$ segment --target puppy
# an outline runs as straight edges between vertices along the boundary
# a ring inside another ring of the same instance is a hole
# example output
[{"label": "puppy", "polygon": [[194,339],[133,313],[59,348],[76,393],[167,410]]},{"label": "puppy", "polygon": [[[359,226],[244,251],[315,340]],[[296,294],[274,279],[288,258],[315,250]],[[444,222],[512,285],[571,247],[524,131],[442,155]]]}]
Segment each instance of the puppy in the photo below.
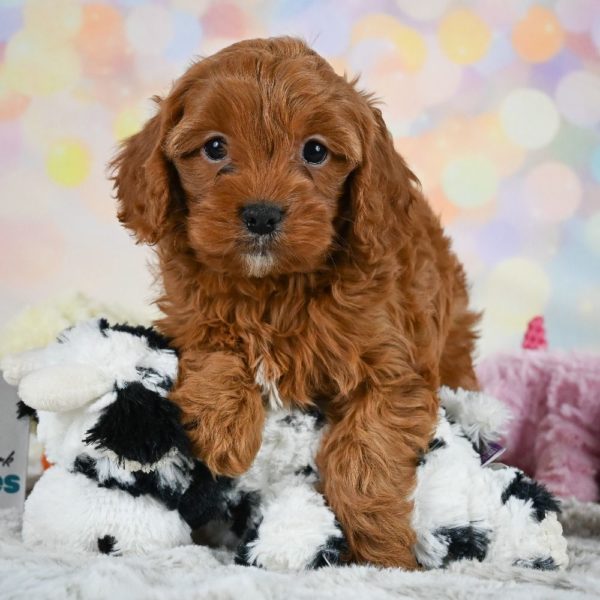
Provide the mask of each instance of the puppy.
[{"label": "puppy", "polygon": [[464,272],[421,192],[418,181],[394,148],[392,138],[370,96],[359,91],[299,39],[278,38],[242,41],[194,64],[175,84],[166,98],[158,100],[158,112],[141,131],[127,140],[112,164],[120,220],[142,242],[155,246],[164,290],[157,303],[165,315],[157,324],[181,352],[179,382],[171,398],[181,407],[196,454],[217,474],[235,476],[247,470],[260,447],[266,400],[275,405],[322,406],[331,424],[318,459],[325,495],[347,533],[352,560],[386,566],[416,567],[410,518],[417,463],[435,428],[438,405],[436,392],[441,384],[472,389],[478,386],[471,361],[477,316],[469,310]]}]

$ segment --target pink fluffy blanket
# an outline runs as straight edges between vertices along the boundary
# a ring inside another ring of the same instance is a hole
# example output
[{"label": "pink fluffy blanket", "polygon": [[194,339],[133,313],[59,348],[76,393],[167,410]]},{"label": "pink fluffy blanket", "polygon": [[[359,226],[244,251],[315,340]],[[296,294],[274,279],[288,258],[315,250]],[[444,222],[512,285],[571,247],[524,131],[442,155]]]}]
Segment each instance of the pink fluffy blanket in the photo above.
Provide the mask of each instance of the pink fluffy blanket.
[{"label": "pink fluffy blanket", "polygon": [[600,357],[589,354],[556,352],[543,349],[526,350],[496,355],[482,362],[478,368],[478,376],[485,391],[503,401],[512,411],[513,417],[504,440],[507,449],[501,461],[518,467],[547,486],[555,494],[565,498],[572,497],[582,501],[597,501],[599,497],[600,473]]}]

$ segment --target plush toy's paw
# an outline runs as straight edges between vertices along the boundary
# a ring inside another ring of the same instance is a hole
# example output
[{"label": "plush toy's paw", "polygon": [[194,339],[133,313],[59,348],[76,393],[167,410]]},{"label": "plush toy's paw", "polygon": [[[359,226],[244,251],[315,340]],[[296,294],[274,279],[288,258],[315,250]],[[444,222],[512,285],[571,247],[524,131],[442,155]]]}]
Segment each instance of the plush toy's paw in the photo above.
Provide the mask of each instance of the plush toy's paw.
[{"label": "plush toy's paw", "polygon": [[565,569],[569,563],[566,539],[556,513],[550,511],[536,528],[528,526],[524,543],[526,550],[521,556],[527,556],[527,558],[519,558],[513,564],[517,566],[539,570],[558,570]]},{"label": "plush toy's paw", "polygon": [[104,554],[112,556],[149,553],[192,543],[190,527],[184,523],[175,510],[170,510],[158,499],[142,492],[135,495],[114,487],[99,486],[97,482],[82,474],[68,471],[58,464],[44,472],[25,502],[22,533],[24,543],[30,547],[43,547],[59,551],[80,552],[93,555]]},{"label": "plush toy's paw", "polygon": [[568,566],[567,543],[557,516],[560,511],[559,503],[543,485],[528,477],[520,471],[511,467],[497,468],[495,472],[502,480],[501,506],[496,513],[496,537],[490,551],[490,561],[498,563],[503,562],[541,570],[553,570]]},{"label": "plush toy's paw", "polygon": [[326,543],[317,553],[308,568],[313,569],[317,569],[329,566],[337,566],[345,563],[349,550],[346,538],[342,535],[340,529],[340,536],[332,536]]},{"label": "plush toy's paw", "polygon": [[[260,567],[271,570],[284,571],[314,570],[326,567],[339,566],[346,562],[345,557],[349,551],[346,539],[340,531],[337,536],[331,536],[324,545],[317,549],[312,558],[297,560],[295,558],[285,557],[286,549],[282,548],[279,556],[268,556],[265,552],[257,551],[259,532],[259,527],[248,531],[243,543],[238,547],[235,557],[235,563],[239,565]],[[296,540],[291,540],[292,544]]]},{"label": "plush toy's paw", "polygon": [[257,527],[248,531],[236,557],[236,563],[261,567],[269,570],[282,572],[298,571],[340,563],[345,546],[343,535],[332,511],[325,503],[323,496],[319,494],[310,486],[299,485],[286,488],[266,505],[262,511],[263,519]]}]

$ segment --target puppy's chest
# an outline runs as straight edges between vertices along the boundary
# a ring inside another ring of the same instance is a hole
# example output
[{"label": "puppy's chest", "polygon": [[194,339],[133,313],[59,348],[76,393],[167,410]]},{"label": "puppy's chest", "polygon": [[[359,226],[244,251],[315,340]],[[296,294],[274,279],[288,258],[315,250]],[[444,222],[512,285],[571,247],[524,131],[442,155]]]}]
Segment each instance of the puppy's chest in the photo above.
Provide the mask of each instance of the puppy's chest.
[{"label": "puppy's chest", "polygon": [[291,405],[289,400],[285,402],[281,395],[279,388],[280,375],[278,375],[278,371],[271,362],[263,356],[259,360],[255,367],[254,378],[256,383],[261,390],[264,402],[272,410],[280,409],[285,405]]},{"label": "puppy's chest", "polygon": [[263,345],[261,352],[255,355],[249,354],[249,364],[255,381],[261,390],[265,404],[271,408],[292,407],[307,408],[323,397],[328,396],[334,393],[334,382],[337,370],[336,366],[325,367],[318,358],[319,350],[299,339],[295,339],[280,346],[276,344],[267,346]]},{"label": "puppy's chest", "polygon": [[272,407],[291,406],[306,407],[322,397],[326,397],[336,393],[339,381],[347,381],[349,377],[346,371],[356,371],[356,352],[350,350],[356,346],[352,341],[352,330],[347,323],[340,323],[328,315],[320,305],[313,303],[310,308],[293,306],[289,307],[272,305],[260,313],[260,319],[255,321],[241,333],[240,337],[245,350],[251,372],[263,393],[266,403]]}]

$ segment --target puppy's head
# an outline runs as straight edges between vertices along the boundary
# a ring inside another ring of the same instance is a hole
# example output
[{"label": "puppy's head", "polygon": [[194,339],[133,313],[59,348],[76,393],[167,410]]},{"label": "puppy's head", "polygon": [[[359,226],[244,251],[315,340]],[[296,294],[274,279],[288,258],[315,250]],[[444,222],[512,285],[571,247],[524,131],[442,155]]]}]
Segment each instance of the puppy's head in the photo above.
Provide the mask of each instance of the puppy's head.
[{"label": "puppy's head", "polygon": [[135,233],[139,241],[153,243],[183,244],[205,268],[238,276],[253,277],[315,271],[326,266],[331,253],[347,243],[372,254],[382,242],[382,231],[388,225],[388,197],[393,196],[393,173],[403,166],[377,109],[345,79],[336,75],[328,64],[298,39],[281,38],[241,42],[197,63],[178,80],[169,95],[159,102],[159,111],[139,133],[128,139],[113,163],[120,220]]}]

